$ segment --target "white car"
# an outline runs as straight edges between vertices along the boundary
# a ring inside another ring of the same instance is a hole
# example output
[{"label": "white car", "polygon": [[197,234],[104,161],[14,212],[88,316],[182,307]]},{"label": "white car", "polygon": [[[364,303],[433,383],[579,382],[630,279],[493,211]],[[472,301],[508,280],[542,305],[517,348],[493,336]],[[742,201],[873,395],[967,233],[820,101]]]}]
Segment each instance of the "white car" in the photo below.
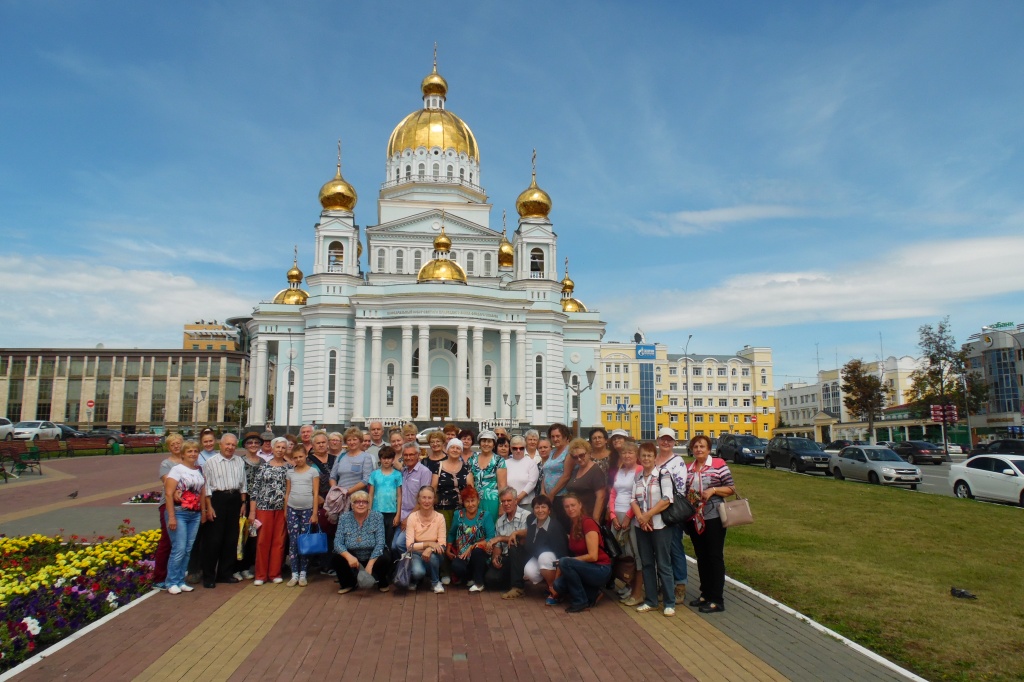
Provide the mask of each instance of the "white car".
[{"label": "white car", "polygon": [[948,454],[963,454],[963,448],[961,445],[954,443],[948,443],[946,447]]},{"label": "white car", "polygon": [[961,464],[952,464],[950,468],[949,481],[955,496],[962,498],[981,498],[1009,502],[1024,506],[1024,456],[1015,455],[981,454],[970,458]]},{"label": "white car", "polygon": [[9,419],[0,417],[0,439],[7,440],[13,440],[14,425]]},{"label": "white car", "polygon": [[13,438],[23,440],[37,440],[41,439],[50,440],[59,440],[61,435],[61,429],[52,422],[46,421],[25,421],[15,424]]}]

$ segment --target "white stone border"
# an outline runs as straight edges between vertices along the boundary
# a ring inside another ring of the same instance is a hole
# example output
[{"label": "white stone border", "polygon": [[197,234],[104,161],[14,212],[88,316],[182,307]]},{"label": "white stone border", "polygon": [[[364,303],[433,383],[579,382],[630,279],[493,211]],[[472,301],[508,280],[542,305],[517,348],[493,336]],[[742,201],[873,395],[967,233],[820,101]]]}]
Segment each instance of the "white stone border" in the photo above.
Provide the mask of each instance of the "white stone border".
[{"label": "white stone border", "polygon": [[[927,680],[853,641],[791,608],[737,580],[727,576],[725,581],[738,589],[753,595],[787,614],[791,615],[804,622],[819,632],[837,640],[873,661],[915,682],[928,682]],[[696,560],[688,556],[688,561],[696,565]],[[4,679],[0,678],[0,682]]]},{"label": "white stone border", "polygon": [[0,682],[5,682],[67,646],[121,614],[161,591],[153,589],[151,591],[120,607],[103,617],[78,630],[59,642],[23,662],[17,666],[0,675]]}]

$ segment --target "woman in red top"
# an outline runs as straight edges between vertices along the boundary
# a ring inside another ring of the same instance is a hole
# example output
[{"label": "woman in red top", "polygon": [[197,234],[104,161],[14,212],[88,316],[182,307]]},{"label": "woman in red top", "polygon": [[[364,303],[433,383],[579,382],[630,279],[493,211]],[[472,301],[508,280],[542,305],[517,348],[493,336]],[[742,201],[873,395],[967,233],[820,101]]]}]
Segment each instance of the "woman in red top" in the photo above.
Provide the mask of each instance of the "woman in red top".
[{"label": "woman in red top", "polygon": [[554,583],[555,597],[568,593],[570,605],[565,610],[569,613],[579,613],[596,605],[602,587],[608,583],[611,575],[611,561],[604,548],[604,543],[598,523],[584,513],[580,498],[574,493],[564,495],[564,509],[570,523],[568,535],[569,556],[559,558],[557,576]]}]

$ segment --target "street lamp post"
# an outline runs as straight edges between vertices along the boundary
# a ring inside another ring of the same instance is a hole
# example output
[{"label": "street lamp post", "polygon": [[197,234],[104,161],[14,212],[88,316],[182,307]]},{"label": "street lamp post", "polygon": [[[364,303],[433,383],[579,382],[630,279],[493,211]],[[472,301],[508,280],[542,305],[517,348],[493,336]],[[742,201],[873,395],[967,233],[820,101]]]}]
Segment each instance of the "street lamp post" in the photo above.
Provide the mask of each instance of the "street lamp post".
[{"label": "street lamp post", "polygon": [[689,388],[690,381],[689,368],[688,346],[693,335],[689,333],[687,341],[684,347],[684,379],[686,407],[686,440],[688,443],[691,436],[691,420]]},{"label": "street lamp post", "polygon": [[578,436],[580,432],[580,420],[581,402],[580,397],[583,392],[592,388],[597,372],[592,366],[585,373],[589,384],[585,387],[571,384],[572,372],[565,366],[561,372],[565,386],[576,398],[576,414],[575,435]]},{"label": "street lamp post", "polygon": [[194,396],[194,391],[189,388],[187,395],[193,406],[193,438],[198,429],[198,406],[205,400],[207,391],[203,390],[199,391],[199,396]]},{"label": "street lamp post", "polygon": [[515,407],[520,403],[521,399],[521,394],[515,394],[512,401],[509,400],[509,393],[504,393],[502,397],[505,404],[510,407],[512,421],[515,422]]}]

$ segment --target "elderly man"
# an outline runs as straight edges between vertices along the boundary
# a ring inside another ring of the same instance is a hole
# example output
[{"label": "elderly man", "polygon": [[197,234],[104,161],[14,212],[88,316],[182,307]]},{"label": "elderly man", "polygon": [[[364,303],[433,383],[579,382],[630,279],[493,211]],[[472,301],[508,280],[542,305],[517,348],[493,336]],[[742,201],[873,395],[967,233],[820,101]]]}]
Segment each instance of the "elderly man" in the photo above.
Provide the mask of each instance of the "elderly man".
[{"label": "elderly man", "polygon": [[226,433],[220,438],[220,451],[209,458],[203,467],[203,473],[206,480],[205,508],[209,521],[202,547],[202,562],[203,584],[204,588],[215,588],[217,582],[237,583],[242,577],[233,573],[235,567],[240,517],[245,515],[247,503],[247,483],[243,458],[235,456],[238,440],[236,434]]},{"label": "elderly man", "polygon": [[306,424],[300,427],[299,434],[300,445],[308,456],[312,450],[312,436],[314,432],[314,427],[310,424]]},{"label": "elderly man", "polygon": [[403,445],[401,450],[403,465],[401,471],[403,480],[402,485],[402,503],[400,513],[400,529],[394,534],[392,547],[396,553],[404,553],[406,545],[405,529],[408,516],[416,509],[419,490],[423,487],[431,485],[433,473],[421,463],[420,449],[417,443],[411,442]]},{"label": "elderly man", "polygon": [[261,441],[261,447],[257,455],[266,462],[270,461],[273,457],[272,446],[272,442],[275,436],[273,432],[268,430],[264,432],[260,435]]},{"label": "elderly man", "polygon": [[487,541],[487,550],[492,557],[485,579],[485,584],[495,589],[508,590],[502,594],[502,599],[515,599],[525,595],[524,569],[527,557],[523,543],[526,533],[529,512],[517,505],[518,494],[515,488],[507,487],[499,491],[499,506],[500,512],[495,525],[495,537]]},{"label": "elderly man", "polygon": [[372,421],[369,425],[370,444],[364,450],[370,453],[374,460],[379,462],[379,450],[386,444],[384,440],[384,425],[379,421]]},{"label": "elderly man", "polygon": [[[663,427],[658,431],[656,464],[660,469],[670,473],[674,481],[677,491],[686,491],[687,472],[686,465],[682,457],[674,453],[673,449],[676,443],[676,435],[674,430],[669,427]],[[683,539],[684,532],[683,523],[672,527],[671,557],[676,597],[677,601],[685,599],[687,576],[687,563]]]}]

